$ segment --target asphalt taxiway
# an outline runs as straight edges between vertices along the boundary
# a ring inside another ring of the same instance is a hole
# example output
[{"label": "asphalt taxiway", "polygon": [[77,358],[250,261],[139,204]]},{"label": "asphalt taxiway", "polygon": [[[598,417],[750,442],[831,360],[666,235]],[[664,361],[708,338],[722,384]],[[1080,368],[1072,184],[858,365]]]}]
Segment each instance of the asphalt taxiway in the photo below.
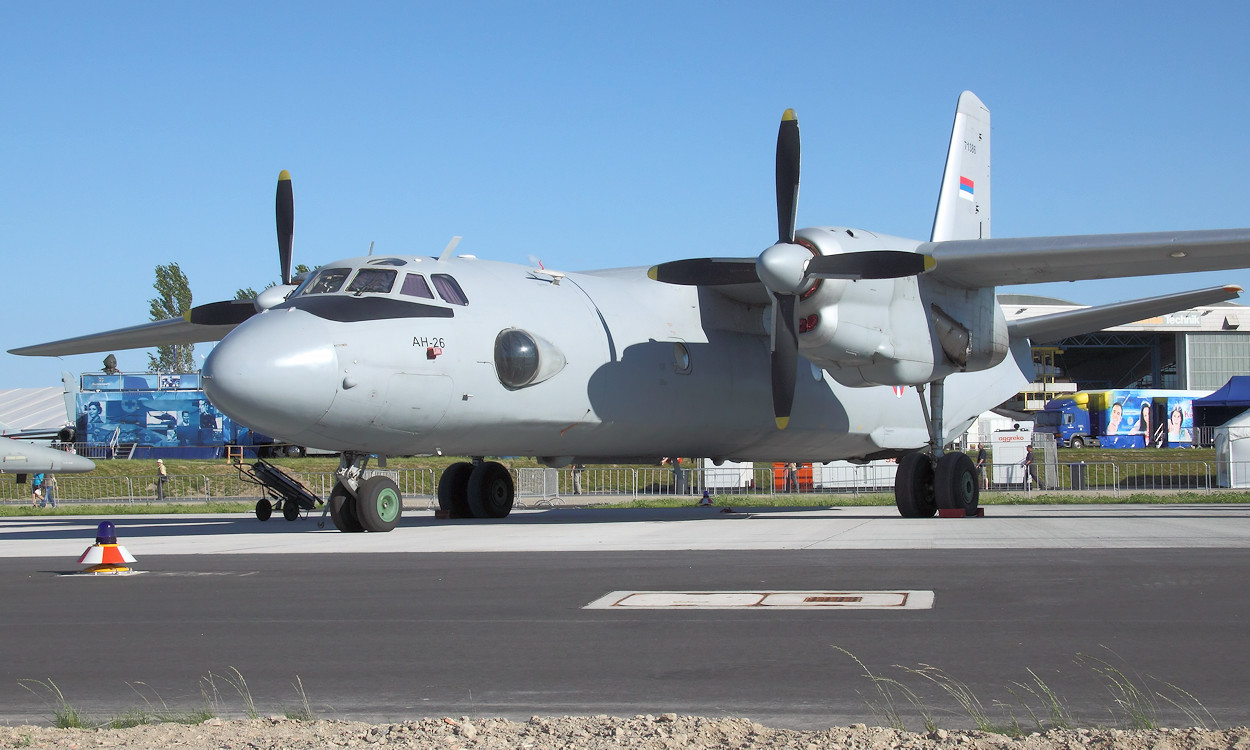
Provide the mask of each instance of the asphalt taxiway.
[{"label": "asphalt taxiway", "polygon": [[[1088,723],[1112,724],[1117,704],[1106,674],[1110,667],[1159,695],[1154,706],[1165,723],[1189,724],[1181,689],[1221,726],[1249,722],[1246,624],[1250,618],[1242,577],[1250,560],[1250,505],[1094,505],[1088,506],[991,506],[980,519],[900,519],[891,508],[766,509],[737,514],[722,508],[524,510],[498,521],[436,520],[430,512],[408,512],[397,530],[386,534],[345,534],[317,528],[315,517],[290,522],[221,515],[114,517],[119,542],[138,558],[133,576],[78,576],[77,558],[93,540],[97,517],[30,517],[0,521],[0,721],[48,721],[56,688],[77,709],[102,717],[133,709],[213,707],[223,714],[246,714],[249,700],[262,715],[308,706],[318,716],[382,720],[434,715],[527,717],[534,714],[689,713],[744,716],[775,725],[803,727],[882,720],[883,698],[867,672],[897,680],[913,690],[947,727],[971,723],[933,676],[942,674],[968,687],[995,717],[1028,719],[1030,692],[1041,681]],[[914,708],[897,693],[898,708],[918,726]]]}]

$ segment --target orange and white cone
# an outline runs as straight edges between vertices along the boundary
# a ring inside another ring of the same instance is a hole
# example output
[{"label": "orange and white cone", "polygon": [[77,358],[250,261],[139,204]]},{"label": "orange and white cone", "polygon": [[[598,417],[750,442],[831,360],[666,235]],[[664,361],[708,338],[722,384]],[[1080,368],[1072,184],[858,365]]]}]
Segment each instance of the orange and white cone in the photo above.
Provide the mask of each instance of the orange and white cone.
[{"label": "orange and white cone", "polygon": [[97,529],[96,543],[87,548],[77,562],[88,566],[82,573],[118,573],[131,571],[125,564],[136,562],[136,558],[117,542],[114,526],[111,522],[105,521],[100,523]]}]

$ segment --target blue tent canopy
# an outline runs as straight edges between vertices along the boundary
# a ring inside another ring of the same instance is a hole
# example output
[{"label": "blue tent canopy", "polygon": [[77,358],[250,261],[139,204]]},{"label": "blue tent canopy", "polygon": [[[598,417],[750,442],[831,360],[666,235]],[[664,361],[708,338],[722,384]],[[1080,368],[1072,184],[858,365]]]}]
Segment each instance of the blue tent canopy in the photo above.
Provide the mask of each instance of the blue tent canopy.
[{"label": "blue tent canopy", "polygon": [[1250,374],[1241,376],[1234,376],[1222,387],[1210,395],[1193,401],[1194,423],[1198,426],[1216,426],[1224,424],[1250,408]]}]

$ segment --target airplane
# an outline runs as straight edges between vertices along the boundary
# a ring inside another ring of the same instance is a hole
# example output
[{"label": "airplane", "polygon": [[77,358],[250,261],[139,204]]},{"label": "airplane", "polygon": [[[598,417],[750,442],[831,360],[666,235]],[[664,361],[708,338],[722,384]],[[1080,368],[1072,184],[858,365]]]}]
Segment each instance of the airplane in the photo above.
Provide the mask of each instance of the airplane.
[{"label": "airplane", "polygon": [[22,474],[43,472],[62,473],[82,473],[94,470],[96,466],[91,459],[61,450],[5,437],[0,439],[0,473]]},{"label": "airplane", "polygon": [[510,513],[516,493],[508,470],[490,456],[531,455],[550,468],[578,463],[651,462],[677,455],[748,461],[898,460],[894,500],[903,518],[933,517],[940,508],[975,516],[980,501],[977,470],[965,453],[945,449],[981,414],[1002,404],[1034,379],[1031,345],[1237,297],[1240,287],[1221,286],[1007,322],[995,288],[1015,284],[1250,268],[1250,229],[997,239],[991,237],[990,112],[972,92],[963,92],[958,100],[931,236],[924,242],[840,225],[796,229],[800,147],[797,117],[787,109],[779,127],[776,158],[777,240],[754,257],[695,257],[643,267],[567,272],[456,255],[457,237],[437,256],[386,254],[340,259],[292,280],[293,200],[289,172],[280,173],[275,201],[281,282],[249,301],[211,302],[174,319],[11,350],[13,354],[53,356],[176,343],[219,341],[203,364],[202,381],[210,402],[239,423],[287,442],[340,452],[341,462],[327,508],[339,531],[389,532],[399,521],[401,500],[396,483],[382,475],[362,476],[372,455],[468,455],[442,472],[437,490],[440,507],[461,517],[502,518]]}]

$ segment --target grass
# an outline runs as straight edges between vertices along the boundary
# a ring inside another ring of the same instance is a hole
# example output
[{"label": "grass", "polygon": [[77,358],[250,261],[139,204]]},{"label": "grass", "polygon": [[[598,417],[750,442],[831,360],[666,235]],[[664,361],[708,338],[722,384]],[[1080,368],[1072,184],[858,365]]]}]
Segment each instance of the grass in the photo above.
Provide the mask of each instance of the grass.
[{"label": "grass", "polygon": [[[197,724],[227,713],[235,695],[241,703],[247,719],[261,716],[243,674],[232,666],[224,676],[210,672],[199,680],[203,705],[189,710],[171,708],[145,683],[126,683],[143,700],[144,708],[132,707],[108,719],[93,719],[71,705],[53,680],[18,679],[20,686],[50,703],[53,726],[68,729],[123,728],[162,723]],[[905,676],[933,689],[957,706],[957,710],[941,710],[945,716],[965,715],[977,730],[1019,738],[1027,733],[1016,715],[1017,709],[1028,716],[1037,732],[1074,729],[1079,725],[1066,701],[1033,670],[1027,669],[1031,682],[1011,682],[1007,687],[1015,702],[995,701],[991,704],[1003,712],[1003,720],[996,720],[969,686],[939,668],[926,664],[911,667],[893,664]],[[1115,664],[1108,658],[1078,653],[1076,663],[1094,672],[1105,684],[1113,704],[1106,710],[1113,725],[1136,730],[1160,729],[1159,708],[1161,701],[1179,710],[1193,728],[1219,728],[1212,716],[1192,694],[1167,682],[1138,674]],[[853,661],[868,679],[876,696],[865,701],[881,725],[905,731],[904,701],[919,714],[925,731],[938,731],[937,709],[929,706],[919,692],[900,679],[878,675],[848,649],[833,644],[832,648]],[[292,684],[300,704],[283,710],[286,718],[301,721],[317,721],[299,675]],[[1108,649],[1110,657],[1122,660]]]},{"label": "grass", "polygon": [[[1026,670],[1031,678],[1029,682],[1012,681],[1006,688],[1013,700],[992,702],[1002,714],[1001,720],[995,718],[969,686],[941,669],[925,663],[913,667],[895,664],[894,668],[923,685],[936,689],[941,696],[954,703],[958,710],[942,710],[948,716],[964,715],[977,730],[1019,738],[1028,731],[1069,730],[1081,726],[1065,699],[1031,668]],[[1112,702],[1106,711],[1112,726],[1136,730],[1161,729],[1160,704],[1167,704],[1185,716],[1188,726],[1204,729],[1219,728],[1212,715],[1195,696],[1171,683],[1116,665],[1111,659],[1078,653],[1074,661],[1102,680]],[[917,712],[926,731],[935,731],[937,709],[927,704],[918,689],[911,688],[901,680],[875,674],[857,657],[844,647],[833,645],[834,649],[852,659],[875,689],[877,697],[865,702],[882,724],[901,730],[905,728],[898,695],[904,698]],[[1017,711],[1029,717],[1032,727],[1027,731],[1021,724]],[[1110,656],[1121,662],[1118,656],[1108,650]],[[1106,726],[1100,722],[1086,726]]]}]

